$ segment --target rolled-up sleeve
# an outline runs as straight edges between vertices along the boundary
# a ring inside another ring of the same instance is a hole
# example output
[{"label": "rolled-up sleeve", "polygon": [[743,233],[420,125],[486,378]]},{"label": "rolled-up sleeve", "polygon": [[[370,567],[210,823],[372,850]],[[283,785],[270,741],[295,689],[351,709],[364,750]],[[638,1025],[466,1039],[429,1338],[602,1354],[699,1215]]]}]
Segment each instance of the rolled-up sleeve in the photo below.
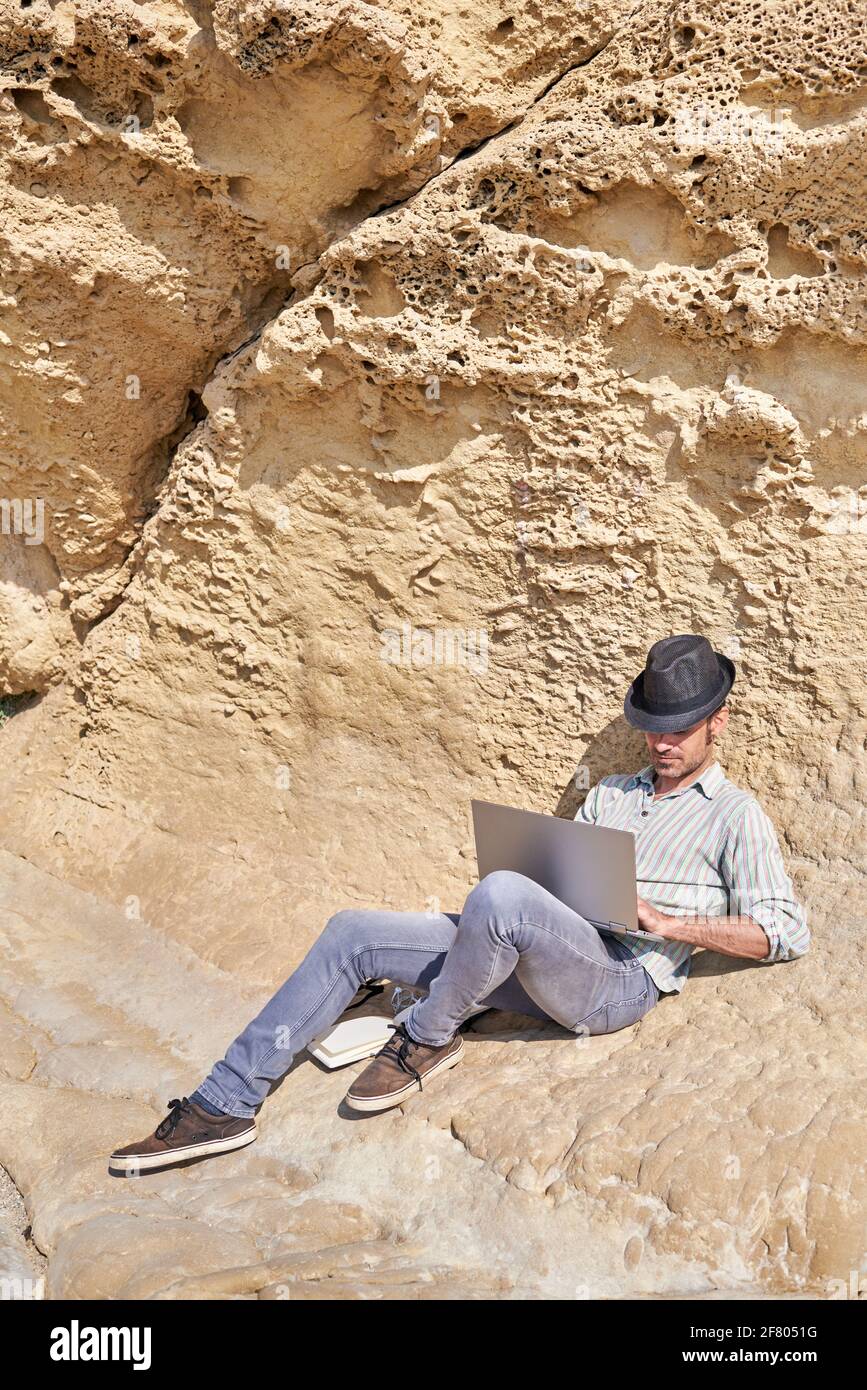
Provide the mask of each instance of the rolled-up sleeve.
[{"label": "rolled-up sleeve", "polygon": [[730,893],[730,915],[749,916],[765,931],[770,947],[768,955],[762,958],[761,963],[771,963],[803,956],[809,948],[810,936],[805,910],[795,896],[791,880],[787,874],[774,826],[757,801],[749,801],[730,828],[723,856],[722,872]]}]

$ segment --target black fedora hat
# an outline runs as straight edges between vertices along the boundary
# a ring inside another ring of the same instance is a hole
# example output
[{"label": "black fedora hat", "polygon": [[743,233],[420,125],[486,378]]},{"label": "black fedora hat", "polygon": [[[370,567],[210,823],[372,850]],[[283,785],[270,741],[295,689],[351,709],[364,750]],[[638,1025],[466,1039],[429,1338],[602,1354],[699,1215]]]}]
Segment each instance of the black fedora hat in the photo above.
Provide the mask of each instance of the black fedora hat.
[{"label": "black fedora hat", "polygon": [[731,660],[714,649],[705,637],[691,634],[682,634],[661,639],[650,648],[644,670],[631,684],[624,702],[624,713],[629,725],[648,732],[667,733],[686,729],[712,713],[723,703],[734,683],[735,667]]}]

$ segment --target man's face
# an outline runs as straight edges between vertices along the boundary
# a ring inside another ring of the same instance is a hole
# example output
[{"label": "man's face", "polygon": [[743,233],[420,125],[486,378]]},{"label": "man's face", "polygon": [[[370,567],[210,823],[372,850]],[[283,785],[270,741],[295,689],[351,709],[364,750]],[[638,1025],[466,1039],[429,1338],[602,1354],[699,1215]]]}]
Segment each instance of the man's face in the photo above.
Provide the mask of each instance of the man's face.
[{"label": "man's face", "polygon": [[654,768],[662,776],[673,779],[686,777],[701,767],[711,753],[715,735],[719,734],[725,728],[728,718],[728,711],[724,708],[684,730],[671,733],[645,733],[646,742]]}]

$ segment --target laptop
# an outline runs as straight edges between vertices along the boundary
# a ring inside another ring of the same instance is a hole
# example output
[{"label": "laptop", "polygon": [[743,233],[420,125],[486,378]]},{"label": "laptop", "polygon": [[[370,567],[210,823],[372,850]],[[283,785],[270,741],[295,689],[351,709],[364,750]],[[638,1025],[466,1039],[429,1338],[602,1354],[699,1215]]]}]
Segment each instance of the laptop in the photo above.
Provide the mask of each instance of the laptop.
[{"label": "laptop", "polygon": [[579,822],[473,799],[472,808],[479,878],[497,870],[509,870],[524,874],[593,924],[598,930],[618,936],[663,943],[666,938],[639,927],[637,917],[637,889],[634,835],[630,832]]}]

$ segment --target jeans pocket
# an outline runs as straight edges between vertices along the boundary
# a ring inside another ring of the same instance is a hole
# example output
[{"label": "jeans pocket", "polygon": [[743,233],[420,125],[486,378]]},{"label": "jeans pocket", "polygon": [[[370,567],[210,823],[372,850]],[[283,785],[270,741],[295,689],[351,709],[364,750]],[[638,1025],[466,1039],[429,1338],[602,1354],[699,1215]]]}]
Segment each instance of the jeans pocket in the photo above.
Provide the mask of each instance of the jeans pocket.
[{"label": "jeans pocket", "polygon": [[641,993],[626,1000],[617,1002],[609,1002],[600,1006],[573,1026],[571,1031],[578,1033],[583,1036],[616,1032],[637,1022],[648,1011],[649,991],[646,987]]},{"label": "jeans pocket", "polygon": [[607,1032],[607,1018],[608,1004],[603,1004],[571,1026],[571,1031],[581,1036],[596,1035]]},{"label": "jeans pocket", "polygon": [[618,1031],[635,1023],[647,1012],[650,1005],[650,990],[646,987],[640,994],[630,999],[617,1003],[609,1003],[606,1007],[606,1032],[612,1032]]},{"label": "jeans pocket", "polygon": [[627,944],[625,940],[615,936],[607,939],[613,962],[620,966],[623,972],[631,975],[635,970],[642,967],[641,959]]}]

